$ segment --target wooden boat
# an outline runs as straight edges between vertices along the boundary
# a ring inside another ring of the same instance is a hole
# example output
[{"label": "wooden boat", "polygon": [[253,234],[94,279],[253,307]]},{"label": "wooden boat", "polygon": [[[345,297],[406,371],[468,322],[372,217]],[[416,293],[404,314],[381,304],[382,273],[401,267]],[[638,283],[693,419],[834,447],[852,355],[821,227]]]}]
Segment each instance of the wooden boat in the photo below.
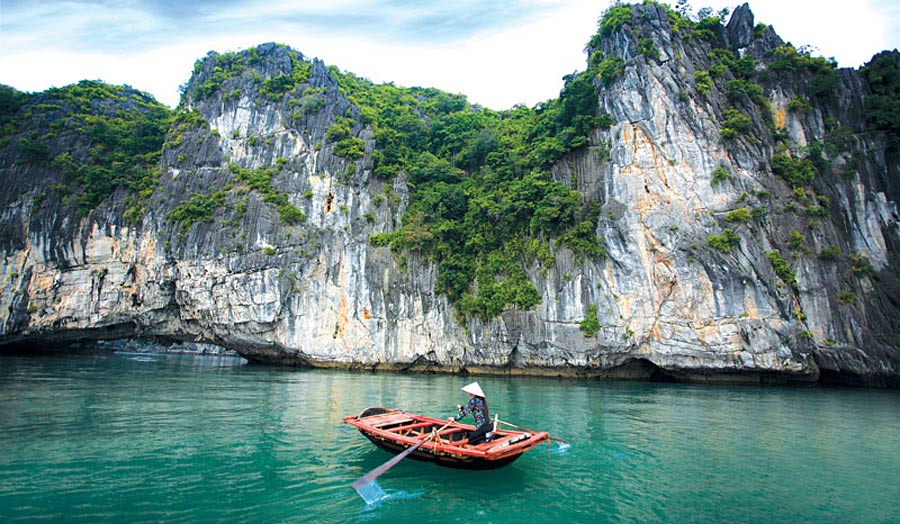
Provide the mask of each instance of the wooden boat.
[{"label": "wooden boat", "polygon": [[403,411],[379,407],[371,407],[357,415],[345,417],[343,422],[356,428],[378,447],[393,453],[399,453],[424,441],[409,457],[417,460],[433,462],[441,466],[465,469],[494,469],[509,465],[526,452],[551,438],[547,432],[537,432],[496,429],[491,441],[472,445],[468,444],[468,434],[475,430],[474,426],[408,413]]}]

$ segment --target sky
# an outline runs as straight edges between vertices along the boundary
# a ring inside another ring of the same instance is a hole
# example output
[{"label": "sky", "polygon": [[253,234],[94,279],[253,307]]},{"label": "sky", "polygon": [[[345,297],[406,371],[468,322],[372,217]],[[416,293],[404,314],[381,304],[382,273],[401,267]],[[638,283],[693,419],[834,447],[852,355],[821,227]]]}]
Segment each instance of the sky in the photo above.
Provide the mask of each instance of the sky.
[{"label": "sky", "polygon": [[[195,62],[212,50],[220,53],[245,49],[274,41],[377,83],[392,82],[399,86],[433,87],[466,96],[470,102],[500,111],[521,103],[530,106],[558,96],[564,75],[585,69],[584,46],[596,31],[599,18],[612,2],[607,0],[67,0],[0,0],[0,82],[22,91],[37,92],[87,79],[127,85],[149,93],[171,108],[179,104],[180,86],[188,81]],[[860,67],[880,50],[900,48],[900,0],[749,0],[756,22],[770,24],[785,42],[812,48],[814,56],[834,57],[841,67]],[[695,10],[704,7],[733,9],[742,2],[709,0],[689,3]]]}]

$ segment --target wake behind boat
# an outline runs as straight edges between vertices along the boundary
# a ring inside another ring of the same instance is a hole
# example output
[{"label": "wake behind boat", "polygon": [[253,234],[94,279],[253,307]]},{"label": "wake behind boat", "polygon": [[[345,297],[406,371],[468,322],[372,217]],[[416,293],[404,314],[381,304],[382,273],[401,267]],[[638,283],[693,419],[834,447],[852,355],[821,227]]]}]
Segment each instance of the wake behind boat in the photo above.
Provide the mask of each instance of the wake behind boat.
[{"label": "wake behind boat", "polygon": [[372,406],[357,415],[345,417],[343,422],[355,427],[377,446],[393,453],[401,453],[413,448],[409,457],[417,460],[430,462],[447,467],[479,470],[500,468],[509,465],[527,451],[552,438],[547,432],[534,432],[523,429],[519,431],[495,428],[492,440],[470,445],[467,437],[475,430],[474,426],[413,414],[398,410]]}]

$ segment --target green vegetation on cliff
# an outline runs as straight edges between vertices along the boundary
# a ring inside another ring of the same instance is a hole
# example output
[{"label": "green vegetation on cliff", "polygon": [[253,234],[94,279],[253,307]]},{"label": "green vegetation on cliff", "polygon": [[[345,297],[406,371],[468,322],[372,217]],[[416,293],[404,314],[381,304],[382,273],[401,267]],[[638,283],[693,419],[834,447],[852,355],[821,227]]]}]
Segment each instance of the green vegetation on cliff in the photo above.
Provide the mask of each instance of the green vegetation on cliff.
[{"label": "green vegetation on cliff", "polygon": [[279,74],[263,80],[256,69],[266,61],[260,54],[258,48],[254,47],[242,52],[210,53],[205,58],[196,61],[194,67],[194,75],[200,74],[205,64],[209,64],[211,68],[203,78],[203,81],[186,87],[185,92],[196,100],[203,100],[220,93],[224,98],[235,98],[240,95],[240,91],[223,92],[224,83],[232,79],[245,77],[255,83],[257,88],[264,99],[275,101],[279,100],[287,93],[307,82],[311,72],[311,63],[297,53],[291,53],[290,70],[283,74]]},{"label": "green vegetation on cliff", "polygon": [[585,337],[592,337],[601,330],[598,314],[598,308],[596,304],[591,304],[587,306],[585,319],[580,322],[579,329],[583,332]]},{"label": "green vegetation on cliff", "polygon": [[[26,133],[18,139],[17,146],[25,163],[52,168],[61,175],[53,188],[54,194],[65,204],[71,205],[81,213],[87,213],[121,187],[138,193],[151,189],[157,183],[157,169],[166,133],[172,121],[173,112],[148,95],[124,86],[113,86],[97,81],[82,81],[76,84],[61,88],[54,88],[29,98],[33,104],[24,105],[24,98],[4,89],[2,113],[21,108],[22,121],[17,123]],[[17,129],[4,117],[4,136],[8,139]]]},{"label": "green vegetation on cliff", "polygon": [[[524,271],[538,262],[553,263],[549,242],[567,246],[580,256],[605,257],[604,240],[596,235],[598,210],[582,204],[579,192],[552,177],[550,166],[570,152],[589,145],[590,130],[612,125],[609,115],[599,113],[597,106],[597,69],[567,75],[560,97],[531,108],[518,106],[502,113],[471,105],[463,97],[432,89],[400,88],[390,84],[377,85],[331,67],[330,72],[337,79],[343,93],[360,109],[360,124],[372,126],[377,146],[372,157],[374,175],[385,180],[404,172],[412,189],[412,201],[404,213],[400,229],[370,237],[373,244],[390,246],[396,252],[419,251],[439,263],[438,291],[446,294],[461,314],[492,318],[508,308],[527,309],[541,302],[540,296]],[[350,158],[341,145],[350,139],[351,122],[342,118],[329,128],[326,139],[336,143],[335,153]]]},{"label": "green vegetation on cliff", "polygon": [[0,147],[5,146],[8,142],[10,136],[16,133],[19,123],[16,116],[18,112],[31,98],[28,94],[20,92],[15,89],[0,83]]},{"label": "green vegetation on cliff", "polygon": [[900,147],[900,52],[895,50],[880,53],[864,66],[861,71],[868,84],[871,94],[866,98],[865,109],[865,116],[867,120],[875,129],[884,133],[890,146],[896,149]]}]

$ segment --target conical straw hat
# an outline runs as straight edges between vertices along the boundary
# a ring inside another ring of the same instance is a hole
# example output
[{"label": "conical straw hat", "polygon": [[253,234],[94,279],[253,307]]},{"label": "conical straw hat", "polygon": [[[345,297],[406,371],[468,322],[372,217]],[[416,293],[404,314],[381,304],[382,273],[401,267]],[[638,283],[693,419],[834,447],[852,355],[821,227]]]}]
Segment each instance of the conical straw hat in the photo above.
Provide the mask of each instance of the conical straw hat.
[{"label": "conical straw hat", "polygon": [[485,394],[477,382],[473,382],[461,388],[464,392],[484,398]]}]

